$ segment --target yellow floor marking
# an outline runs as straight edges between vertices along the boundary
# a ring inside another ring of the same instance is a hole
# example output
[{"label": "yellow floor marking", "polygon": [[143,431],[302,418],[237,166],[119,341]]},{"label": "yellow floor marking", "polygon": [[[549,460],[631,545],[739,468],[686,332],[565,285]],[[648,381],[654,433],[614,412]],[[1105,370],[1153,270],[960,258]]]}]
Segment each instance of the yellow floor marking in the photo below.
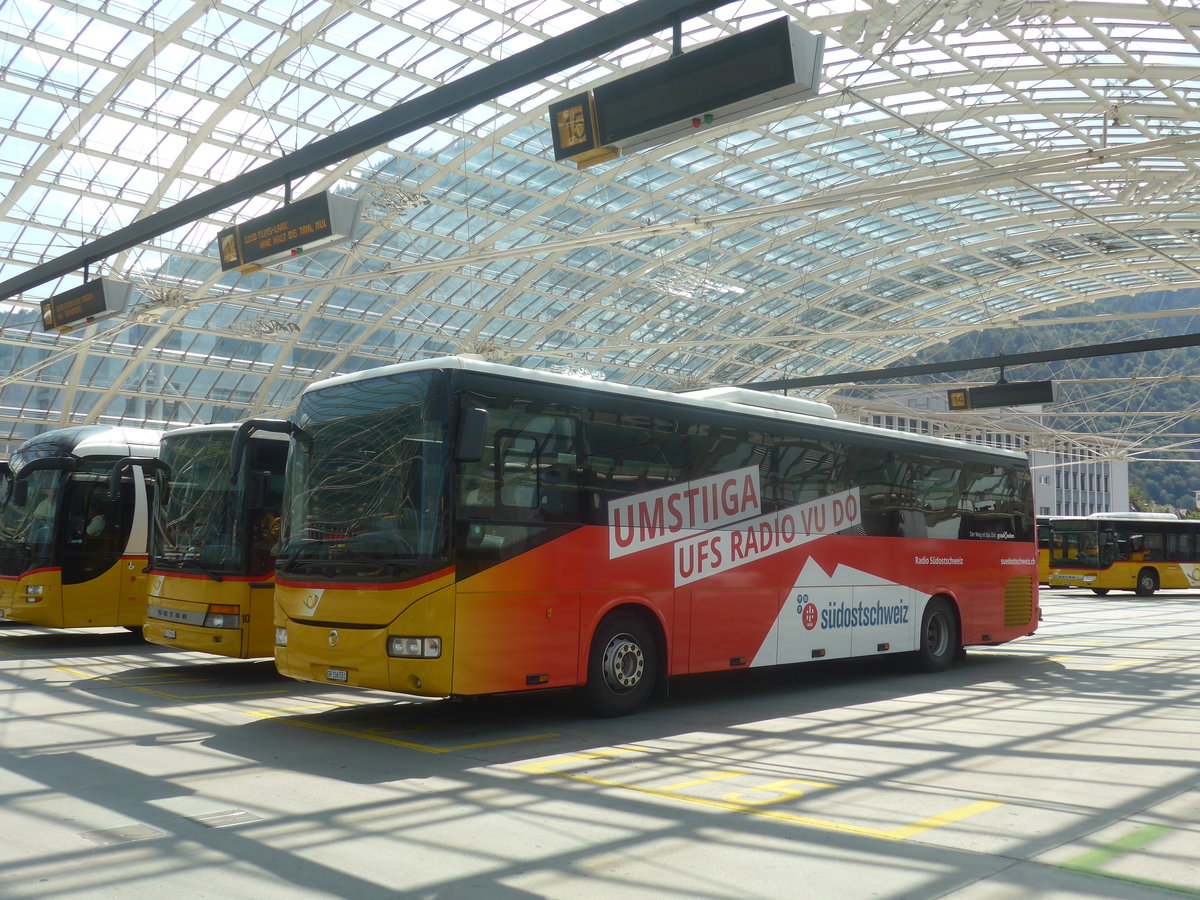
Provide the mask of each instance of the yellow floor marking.
[{"label": "yellow floor marking", "polygon": [[790,813],[757,805],[680,794],[668,789],[634,785],[566,772],[551,767],[565,765],[572,762],[614,758],[624,751],[615,749],[552,759],[518,767],[518,771],[551,776],[596,786],[620,789],[671,800],[678,801],[815,828],[893,841],[905,840],[927,831],[950,824],[1000,806],[999,802],[981,801],[934,816],[927,817],[911,824],[890,829],[880,829],[854,825]]},{"label": "yellow floor marking", "polygon": [[715,773],[707,777],[699,778],[670,785],[662,786],[659,790],[669,791],[673,791],[709,783],[729,778],[737,777],[743,773],[735,771],[724,771]]},{"label": "yellow floor marking", "polygon": [[558,733],[547,733],[443,747],[438,747],[390,738],[379,734],[317,723],[294,718],[281,718],[275,710],[258,712],[248,711],[244,714],[266,720],[275,720],[285,724],[306,728],[331,734],[367,740],[392,746],[434,754],[441,754],[499,746],[556,737]]},{"label": "yellow floor marking", "polygon": [[804,796],[804,791],[788,789],[786,786],[797,784],[833,789],[837,785],[790,778],[780,780],[752,788],[750,790],[779,795],[774,797],[766,797],[757,800],[745,799],[741,793],[734,792],[724,795],[723,799],[730,802],[750,806],[763,806],[798,799]]},{"label": "yellow floor marking", "polygon": [[969,817],[1001,806],[1001,802],[993,801],[979,801],[947,812],[924,818],[915,823],[892,830],[896,840],[903,840],[921,833],[956,822]]},{"label": "yellow floor marking", "polygon": [[94,677],[87,673],[78,669],[65,666],[54,666],[55,670],[69,674],[81,678],[89,678]]},{"label": "yellow floor marking", "polygon": [[257,716],[261,718],[273,718],[285,713],[336,709],[341,708],[341,704],[325,703],[310,703],[301,705],[285,707],[275,707],[266,711],[261,715]]}]

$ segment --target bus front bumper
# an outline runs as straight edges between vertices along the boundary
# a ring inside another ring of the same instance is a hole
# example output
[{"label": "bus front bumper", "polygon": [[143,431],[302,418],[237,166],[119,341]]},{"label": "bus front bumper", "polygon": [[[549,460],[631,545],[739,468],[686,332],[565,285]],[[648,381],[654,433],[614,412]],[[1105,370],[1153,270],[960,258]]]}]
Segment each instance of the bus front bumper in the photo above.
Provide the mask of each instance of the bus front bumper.
[{"label": "bus front bumper", "polygon": [[452,665],[447,655],[402,657],[389,654],[389,648],[395,650],[402,641],[385,628],[340,627],[281,620],[276,618],[275,665],[281,674],[304,681],[369,688],[427,697],[445,697],[452,693]]}]

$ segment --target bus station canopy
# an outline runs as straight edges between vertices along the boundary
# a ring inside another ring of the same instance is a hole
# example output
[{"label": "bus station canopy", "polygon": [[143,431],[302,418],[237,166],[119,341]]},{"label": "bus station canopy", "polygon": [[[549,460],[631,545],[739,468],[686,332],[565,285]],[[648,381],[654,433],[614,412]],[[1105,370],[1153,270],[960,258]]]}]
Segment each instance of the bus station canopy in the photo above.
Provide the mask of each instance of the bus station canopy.
[{"label": "bus station canopy", "polygon": [[[785,15],[826,40],[820,95],[585,168],[554,160],[547,111],[552,103],[670,57],[674,35],[658,32],[298,179],[288,187],[295,198],[326,191],[358,200],[361,218],[348,240],[245,274],[220,270],[217,233],[282,206],[285,190],[277,187],[90,265],[88,274],[130,282],[134,289],[125,314],[63,333],[43,329],[39,302],[83,283],[81,271],[3,299],[0,320],[0,439],[8,448],[47,428],[98,422],[159,428],[284,414],[312,380],[401,361],[465,352],[523,366],[672,390],[874,369],[920,356],[950,339],[1005,327],[1061,306],[1139,295],[1161,298],[1164,310],[1200,280],[1200,52],[1200,4],[978,0],[745,0],[681,21],[683,52]],[[86,0],[76,3],[0,0],[0,279],[8,279],[124,226],[622,7],[616,0]],[[1088,313],[1077,307],[1050,321],[1046,347]],[[1130,320],[1129,338],[1155,334],[1154,317]]]}]

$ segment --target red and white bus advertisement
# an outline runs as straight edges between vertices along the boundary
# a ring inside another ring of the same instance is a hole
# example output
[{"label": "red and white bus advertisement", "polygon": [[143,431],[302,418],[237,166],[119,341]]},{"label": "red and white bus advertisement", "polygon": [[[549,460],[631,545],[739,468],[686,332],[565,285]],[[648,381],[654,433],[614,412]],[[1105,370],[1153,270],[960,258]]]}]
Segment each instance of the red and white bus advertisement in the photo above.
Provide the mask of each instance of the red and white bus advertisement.
[{"label": "red and white bus advertisement", "polygon": [[[609,567],[622,557],[633,557],[628,565],[613,569],[616,583],[632,577],[647,585],[682,587],[693,586],[690,616],[680,606],[676,612],[690,619],[691,671],[729,667],[729,659],[744,656],[755,666],[917,649],[921,613],[928,598],[939,593],[959,601],[963,643],[998,643],[1032,630],[1029,617],[1014,628],[1004,626],[1005,589],[1015,566],[1036,567],[1032,545],[1022,549],[1008,541],[872,538],[863,536],[860,491],[853,488],[765,515],[761,513],[758,466],[625,497],[609,505]],[[721,645],[717,658],[705,661],[704,645]],[[672,671],[684,671],[677,659]]]}]

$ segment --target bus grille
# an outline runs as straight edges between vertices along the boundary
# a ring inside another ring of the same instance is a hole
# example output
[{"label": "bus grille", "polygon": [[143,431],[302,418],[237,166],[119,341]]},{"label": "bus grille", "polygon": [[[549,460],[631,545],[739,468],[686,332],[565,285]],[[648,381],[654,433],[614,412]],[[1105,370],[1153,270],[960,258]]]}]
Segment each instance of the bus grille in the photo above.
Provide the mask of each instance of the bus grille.
[{"label": "bus grille", "polygon": [[1005,584],[1004,599],[1004,627],[1014,627],[1028,624],[1032,620],[1033,608],[1033,577],[1025,576],[1011,579]]}]

